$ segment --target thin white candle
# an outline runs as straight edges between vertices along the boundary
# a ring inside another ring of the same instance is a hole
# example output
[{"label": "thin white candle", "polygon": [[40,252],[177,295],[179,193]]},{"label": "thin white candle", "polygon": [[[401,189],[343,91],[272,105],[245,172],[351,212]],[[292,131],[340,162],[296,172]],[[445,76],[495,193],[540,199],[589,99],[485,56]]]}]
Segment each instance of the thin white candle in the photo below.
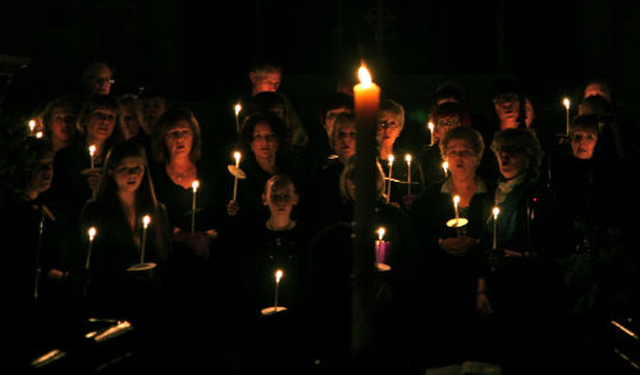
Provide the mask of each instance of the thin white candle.
[{"label": "thin white candle", "polygon": [[392,171],[393,163],[395,158],[393,154],[390,154],[388,158],[389,171],[388,175],[388,179],[387,198],[387,202],[390,202],[391,192],[391,187]]},{"label": "thin white candle", "polygon": [[453,198],[454,207],[455,215],[455,222],[457,235],[458,237],[460,236],[460,232],[459,217],[458,205],[460,201],[460,197],[459,195],[455,195]]},{"label": "thin white candle", "polygon": [[97,147],[93,144],[89,146],[89,151],[91,163],[91,169],[94,169],[95,167],[95,163],[94,156],[97,149]]},{"label": "thin white candle", "polygon": [[275,299],[274,304],[275,312],[279,311],[278,310],[278,295],[279,285],[280,281],[283,276],[283,271],[279,269],[278,269],[275,274],[276,283],[275,288]]},{"label": "thin white candle", "polygon": [[200,181],[196,180],[192,182],[192,188],[193,192],[192,201],[191,230],[191,234],[195,234],[195,223],[196,203],[196,194],[199,187],[199,182]]},{"label": "thin white candle", "polygon": [[563,104],[566,109],[566,132],[567,136],[569,134],[570,122],[570,105],[571,103],[569,99],[565,97],[563,100]]},{"label": "thin white candle", "polygon": [[239,115],[240,111],[241,113],[242,107],[240,103],[237,103],[234,107],[236,123],[236,128],[238,133],[240,130]]},{"label": "thin white candle", "polygon": [[236,201],[237,196],[238,180],[238,174],[241,157],[241,153],[236,151],[234,154],[236,172],[234,175],[234,182],[233,197],[233,201]]},{"label": "thin white candle", "polygon": [[90,269],[90,265],[92,249],[92,244],[95,237],[97,233],[97,231],[95,227],[90,227],[88,231],[89,241],[89,242],[86,261],[85,266],[85,270],[89,270]]},{"label": "thin white candle", "polygon": [[141,247],[140,264],[144,263],[144,257],[146,245],[146,240],[147,230],[149,225],[151,221],[151,217],[149,215],[145,215],[142,219],[143,223],[143,231],[141,243]]},{"label": "thin white candle", "polygon": [[430,145],[434,145],[435,141],[434,136],[435,125],[431,121],[428,123],[428,127],[430,131]]},{"label": "thin white candle", "polygon": [[493,250],[497,250],[497,220],[500,210],[498,207],[494,207],[493,210],[493,242],[492,246]]},{"label": "thin white candle", "polygon": [[407,175],[408,191],[408,195],[411,195],[411,168],[412,156],[409,154],[405,155],[405,157],[407,164]]}]

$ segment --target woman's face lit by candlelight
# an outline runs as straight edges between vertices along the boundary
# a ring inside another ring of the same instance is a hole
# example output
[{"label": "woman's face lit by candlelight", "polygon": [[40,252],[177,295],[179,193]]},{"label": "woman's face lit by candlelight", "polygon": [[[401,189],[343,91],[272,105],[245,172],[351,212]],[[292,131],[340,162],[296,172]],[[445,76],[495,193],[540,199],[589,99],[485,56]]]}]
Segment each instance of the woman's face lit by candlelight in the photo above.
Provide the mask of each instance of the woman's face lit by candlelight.
[{"label": "woman's face lit by candlelight", "polygon": [[574,156],[579,159],[586,160],[591,159],[593,155],[594,150],[598,140],[598,137],[596,133],[591,131],[581,129],[577,129],[572,132],[571,141],[572,152]]},{"label": "woman's face lit by candlelight", "polygon": [[466,176],[473,175],[480,162],[480,155],[477,155],[472,146],[467,140],[454,138],[449,141],[445,150],[445,159],[448,163],[449,172],[454,176]]},{"label": "woman's face lit by candlelight", "polygon": [[124,158],[112,171],[114,179],[120,193],[131,193],[136,191],[140,185],[145,171],[144,162],[141,156],[129,156]]},{"label": "woman's face lit by candlelight", "polygon": [[187,120],[180,120],[174,127],[167,132],[165,139],[165,143],[171,159],[180,156],[187,156],[191,153],[193,142],[193,132],[190,127]]}]

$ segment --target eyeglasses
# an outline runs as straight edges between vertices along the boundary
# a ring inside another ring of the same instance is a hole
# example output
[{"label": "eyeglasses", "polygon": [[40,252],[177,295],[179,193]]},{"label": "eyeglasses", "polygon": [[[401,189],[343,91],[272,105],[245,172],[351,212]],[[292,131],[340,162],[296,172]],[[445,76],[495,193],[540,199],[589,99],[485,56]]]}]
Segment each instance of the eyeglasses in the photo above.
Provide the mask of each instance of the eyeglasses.
[{"label": "eyeglasses", "polygon": [[456,127],[461,125],[461,121],[459,120],[441,120],[436,123],[438,127]]},{"label": "eyeglasses", "polygon": [[386,121],[381,121],[379,124],[379,129],[389,129],[387,128],[395,129],[399,127],[398,123]]}]

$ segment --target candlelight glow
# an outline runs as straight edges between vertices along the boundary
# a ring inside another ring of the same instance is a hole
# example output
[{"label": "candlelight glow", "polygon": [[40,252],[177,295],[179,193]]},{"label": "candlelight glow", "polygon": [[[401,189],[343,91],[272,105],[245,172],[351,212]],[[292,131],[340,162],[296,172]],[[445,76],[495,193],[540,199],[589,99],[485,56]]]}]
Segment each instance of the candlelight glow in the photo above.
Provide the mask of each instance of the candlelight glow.
[{"label": "candlelight glow", "polygon": [[432,123],[434,122],[429,122],[428,125],[429,130],[432,132],[434,131],[435,127],[436,126]]},{"label": "candlelight glow", "polygon": [[563,100],[563,104],[568,111],[570,107],[570,105],[571,103],[569,99],[565,97]]},{"label": "candlelight glow", "polygon": [[44,135],[43,132],[40,131],[36,133],[36,138],[40,139],[43,138]]},{"label": "candlelight glow", "polygon": [[283,271],[279,269],[278,269],[275,274],[276,282],[277,283],[279,283],[281,278],[283,277]]},{"label": "candlelight glow", "polygon": [[192,186],[193,192],[196,192],[198,190],[199,186],[200,185],[198,180],[194,180],[196,181],[193,181]]},{"label": "candlelight glow", "polygon": [[97,148],[96,147],[95,145],[90,145],[89,148],[89,152],[91,156],[94,156],[95,153]]},{"label": "candlelight glow", "polygon": [[457,206],[458,205],[460,201],[460,197],[459,195],[455,195],[453,198],[454,204]]},{"label": "candlelight glow", "polygon": [[242,109],[242,107],[240,103],[237,103],[234,108],[236,116],[239,114]]},{"label": "candlelight glow", "polygon": [[234,153],[234,158],[236,162],[236,164],[239,164],[241,157],[241,153],[237,151],[235,152]]},{"label": "candlelight glow", "polygon": [[367,69],[363,66],[361,66],[358,71],[358,76],[363,88],[367,88],[371,86],[372,82],[372,78],[371,75]]},{"label": "candlelight glow", "polygon": [[390,154],[388,158],[389,162],[389,165],[392,165],[395,159],[394,155],[392,153],[391,156]]},{"label": "candlelight glow", "polygon": [[444,170],[445,174],[447,173],[448,169],[448,162],[446,161],[442,163],[442,167]]},{"label": "candlelight glow", "polygon": [[406,162],[410,164],[412,161],[412,156],[409,154],[408,153],[405,157]]},{"label": "candlelight glow", "polygon": [[142,219],[145,230],[149,225],[151,221],[151,217],[149,215],[145,215]]},{"label": "candlelight glow", "polygon": [[96,235],[97,231],[95,227],[90,227],[88,231],[89,239],[90,241],[94,241],[93,240]]},{"label": "candlelight glow", "polygon": [[386,229],[383,227],[379,227],[377,231],[379,241],[382,241],[384,236],[386,232]]},{"label": "candlelight glow", "polygon": [[500,211],[501,210],[497,207],[494,207],[492,212],[493,212],[494,219],[496,219]]},{"label": "candlelight glow", "polygon": [[36,126],[36,121],[34,119],[30,119],[32,120],[29,120],[28,125],[30,129],[31,132],[33,132]]}]

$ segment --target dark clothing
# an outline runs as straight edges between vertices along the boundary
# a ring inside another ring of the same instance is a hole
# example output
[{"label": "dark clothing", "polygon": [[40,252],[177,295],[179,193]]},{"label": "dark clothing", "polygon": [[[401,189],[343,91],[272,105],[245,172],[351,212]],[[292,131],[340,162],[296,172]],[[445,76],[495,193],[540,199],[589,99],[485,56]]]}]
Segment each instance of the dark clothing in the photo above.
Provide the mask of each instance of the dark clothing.
[{"label": "dark clothing", "polygon": [[440,152],[439,143],[435,143],[434,145],[425,145],[420,151],[418,155],[418,159],[421,163],[424,174],[424,179],[427,186],[440,182],[446,177],[442,166],[443,160]]}]

